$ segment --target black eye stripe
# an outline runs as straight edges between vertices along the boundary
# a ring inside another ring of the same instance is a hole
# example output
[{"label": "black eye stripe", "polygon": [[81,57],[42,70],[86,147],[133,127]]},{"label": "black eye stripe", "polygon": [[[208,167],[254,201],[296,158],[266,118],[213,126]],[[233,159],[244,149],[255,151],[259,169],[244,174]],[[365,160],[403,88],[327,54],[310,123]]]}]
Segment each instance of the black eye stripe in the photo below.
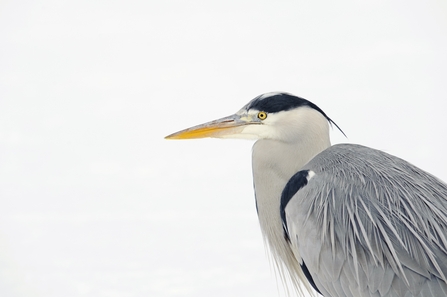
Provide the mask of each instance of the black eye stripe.
[{"label": "black eye stripe", "polygon": [[252,100],[246,107],[247,110],[253,109],[263,111],[267,113],[273,113],[283,111],[287,111],[302,106],[306,106],[314,109],[321,113],[329,122],[333,124],[344,134],[344,132],[339,128],[337,124],[330,119],[318,106],[311,102],[303,98],[295,96],[290,94],[284,93],[272,93],[272,95],[264,94],[257,97]]},{"label": "black eye stripe", "polygon": [[280,93],[267,97],[263,97],[263,95],[259,96],[253,100],[248,107],[248,109],[255,109],[267,112],[268,113],[272,113],[281,111],[285,111],[296,108],[302,106],[308,106],[322,112],[316,105],[305,99],[299,97],[284,93]]}]

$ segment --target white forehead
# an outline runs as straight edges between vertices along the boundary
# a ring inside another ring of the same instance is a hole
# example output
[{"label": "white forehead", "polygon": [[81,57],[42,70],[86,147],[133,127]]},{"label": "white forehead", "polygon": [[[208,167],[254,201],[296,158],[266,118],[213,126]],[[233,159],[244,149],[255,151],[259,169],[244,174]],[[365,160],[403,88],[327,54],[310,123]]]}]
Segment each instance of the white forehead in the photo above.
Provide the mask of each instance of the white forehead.
[{"label": "white forehead", "polygon": [[249,115],[256,114],[260,111],[256,109],[247,110],[247,105],[246,105],[237,112],[235,113],[238,115]]}]

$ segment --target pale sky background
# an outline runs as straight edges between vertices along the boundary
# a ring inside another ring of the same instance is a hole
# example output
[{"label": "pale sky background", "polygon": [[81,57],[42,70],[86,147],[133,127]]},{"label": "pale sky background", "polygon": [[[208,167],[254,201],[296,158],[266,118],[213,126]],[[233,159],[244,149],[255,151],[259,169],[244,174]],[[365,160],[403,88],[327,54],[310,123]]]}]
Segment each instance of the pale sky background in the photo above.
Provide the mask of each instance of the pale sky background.
[{"label": "pale sky background", "polygon": [[238,140],[166,141],[163,137],[178,130],[233,113],[255,96],[268,91],[286,91],[308,99],[320,106],[348,135],[348,140],[334,129],[333,142],[354,142],[381,149],[406,159],[447,181],[447,163],[447,3],[443,1],[238,1],[86,1],[22,1],[2,0],[0,4],[0,297],[32,296],[55,297],[222,296],[284,296],[282,285],[277,283],[265,252],[256,216],[251,174],[251,142]]}]

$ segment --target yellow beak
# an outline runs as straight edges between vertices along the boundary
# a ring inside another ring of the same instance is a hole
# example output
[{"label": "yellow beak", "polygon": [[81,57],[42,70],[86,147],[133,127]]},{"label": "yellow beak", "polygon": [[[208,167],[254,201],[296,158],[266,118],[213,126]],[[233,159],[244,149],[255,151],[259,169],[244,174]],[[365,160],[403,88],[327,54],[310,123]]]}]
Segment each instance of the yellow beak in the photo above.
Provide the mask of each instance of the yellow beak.
[{"label": "yellow beak", "polygon": [[199,125],[177,132],[172,134],[165,137],[165,139],[185,139],[204,138],[208,137],[221,138],[226,138],[240,133],[244,128],[243,126],[250,124],[253,124],[253,122],[241,119],[239,115],[235,114],[230,116]]}]

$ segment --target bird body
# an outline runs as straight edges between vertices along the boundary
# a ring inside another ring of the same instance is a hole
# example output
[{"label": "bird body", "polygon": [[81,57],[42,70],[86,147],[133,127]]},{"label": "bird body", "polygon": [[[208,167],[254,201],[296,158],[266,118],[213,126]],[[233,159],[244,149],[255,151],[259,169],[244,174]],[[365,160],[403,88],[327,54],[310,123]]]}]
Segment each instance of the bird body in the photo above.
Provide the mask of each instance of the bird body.
[{"label": "bird body", "polygon": [[447,296],[446,278],[447,272],[447,185],[431,175],[401,159],[378,150],[351,144],[342,144],[332,146],[316,156],[301,169],[312,172],[312,177],[292,197],[285,207],[285,224],[292,249],[297,249],[319,291],[326,296]]},{"label": "bird body", "polygon": [[352,144],[330,145],[329,124],[336,124],[316,105],[304,99],[285,93],[268,93],[255,98],[234,115],[184,130],[171,135],[166,138],[199,138],[206,137],[259,139],[254,145],[252,155],[255,198],[261,230],[273,256],[278,269],[284,277],[290,276],[299,293],[312,287],[325,297],[423,297],[447,295],[447,185],[435,177],[399,158],[374,149]]}]

